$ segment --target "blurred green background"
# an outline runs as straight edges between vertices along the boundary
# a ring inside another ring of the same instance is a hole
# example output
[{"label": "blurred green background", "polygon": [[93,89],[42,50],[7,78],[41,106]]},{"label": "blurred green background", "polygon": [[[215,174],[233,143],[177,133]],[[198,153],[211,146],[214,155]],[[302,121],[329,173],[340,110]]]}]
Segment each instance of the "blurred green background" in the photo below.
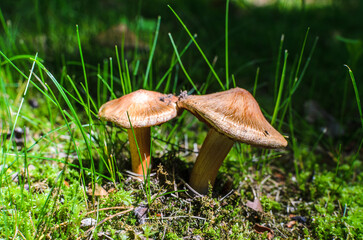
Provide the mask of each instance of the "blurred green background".
[{"label": "blurred green background", "polygon": [[[302,67],[306,61],[310,61],[301,84],[293,97],[293,107],[299,117],[303,118],[310,114],[306,107],[309,100],[336,122],[345,134],[335,134],[337,138],[344,142],[354,139],[360,134],[360,121],[352,85],[344,64],[348,64],[356,76],[359,93],[363,92],[362,76],[363,28],[363,2],[358,0],[304,1],[297,0],[275,1],[233,0],[230,5],[229,28],[229,72],[235,76],[237,86],[253,91],[257,67],[260,70],[256,94],[256,98],[268,113],[272,112],[276,95],[275,76],[281,36],[284,35],[283,50],[288,49],[287,76],[292,75],[298,61],[306,32],[310,28],[302,61]],[[125,42],[125,57],[130,63],[130,70],[146,68],[158,16],[161,16],[160,31],[152,66],[151,73],[155,85],[168,68],[173,50],[167,33],[172,33],[180,52],[189,41],[189,37],[168,7],[168,3],[178,13],[191,32],[197,34],[197,40],[209,60],[215,64],[215,68],[221,79],[225,79],[225,48],[224,44],[225,10],[225,1],[218,0],[150,1],[120,1],[112,0],[66,1],[21,0],[17,1],[1,1],[2,22],[0,48],[7,56],[14,56],[18,54],[29,54],[34,55],[36,51],[55,76],[61,76],[63,66],[67,65],[67,73],[77,80],[82,81],[82,69],[79,64],[80,60],[76,30],[78,24],[85,61],[95,73],[98,65],[106,64],[110,57],[115,58],[114,42],[106,40],[115,38],[123,39],[117,32],[113,36],[107,35],[100,40],[100,34],[119,24],[124,24],[137,40],[131,38],[131,43]],[[207,92],[219,91],[220,87],[210,74],[210,70],[193,44],[187,51],[182,60],[189,74],[197,86],[201,86],[209,76],[212,82],[209,86]],[[181,90],[192,90],[191,86],[180,69],[176,95]],[[317,37],[318,41],[311,59],[307,59]],[[96,80],[96,74],[90,74],[89,81]],[[142,81],[143,77],[139,70],[137,79]],[[323,123],[318,126],[328,125],[323,116]],[[121,49],[121,39],[118,44]]]}]

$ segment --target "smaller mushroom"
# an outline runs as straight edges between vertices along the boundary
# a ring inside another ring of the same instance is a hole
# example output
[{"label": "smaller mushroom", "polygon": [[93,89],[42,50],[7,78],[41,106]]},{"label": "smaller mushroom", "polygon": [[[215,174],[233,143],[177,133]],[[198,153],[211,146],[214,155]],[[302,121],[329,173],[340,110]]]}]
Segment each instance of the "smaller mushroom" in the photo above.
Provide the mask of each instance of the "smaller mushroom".
[{"label": "smaller mushroom", "polygon": [[[102,105],[98,113],[99,117],[110,122],[112,122],[121,127],[127,129],[130,147],[132,171],[141,176],[146,176],[147,170],[151,163],[150,154],[150,143],[151,139],[150,132],[150,127],[161,124],[168,121],[177,116],[177,110],[176,105],[177,97],[171,95],[167,95],[152,91],[144,90],[139,90],[110,101]],[[142,160],[140,160],[137,146],[139,147],[140,153]],[[131,125],[134,131],[132,132]]]},{"label": "smaller mushroom", "polygon": [[200,193],[205,194],[208,192],[209,183],[213,186],[219,169],[225,158],[227,156],[235,141],[241,142],[264,148],[279,148],[287,146],[287,142],[283,136],[269,124],[263,115],[256,100],[248,91],[240,88],[236,88],[217,93],[200,96],[194,95],[185,96],[181,95],[177,104],[179,108],[188,110],[200,120],[208,125],[210,129],[204,142],[200,150],[190,177],[190,186]]}]

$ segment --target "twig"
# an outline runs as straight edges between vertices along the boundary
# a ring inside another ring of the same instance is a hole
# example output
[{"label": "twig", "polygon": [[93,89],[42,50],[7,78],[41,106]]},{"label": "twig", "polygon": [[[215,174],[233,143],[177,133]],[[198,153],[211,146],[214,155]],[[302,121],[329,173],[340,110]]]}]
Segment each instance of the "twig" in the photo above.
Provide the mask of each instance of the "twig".
[{"label": "twig", "polygon": [[226,195],[219,199],[219,201],[221,201],[230,196],[230,194],[231,196],[234,191],[234,189],[231,190],[231,191],[226,194]]},{"label": "twig", "polygon": [[88,209],[89,205],[88,207],[87,195],[86,197],[85,186],[84,188],[83,184],[81,184],[83,196],[85,201],[86,209]]},{"label": "twig", "polygon": [[164,220],[170,219],[185,218],[192,218],[206,221],[208,219],[201,217],[195,216],[191,216],[183,215],[181,216],[174,216],[166,217],[150,218],[145,218],[143,219],[153,220],[157,219]]},{"label": "twig", "polygon": [[36,229],[32,219],[31,213],[29,210],[29,216],[30,222],[33,228],[33,229],[35,233]]},{"label": "twig", "polygon": [[205,196],[199,193],[195,190],[187,183],[181,178],[179,178],[186,187],[194,194],[198,197],[202,197]]},{"label": "twig", "polygon": [[[107,221],[113,218],[118,216],[132,211],[133,209],[134,211],[134,207],[133,207],[129,209],[115,214],[108,217],[104,219],[94,226],[87,230],[84,234],[85,235],[87,235],[97,227],[101,225]],[[78,240],[82,238],[80,237],[78,238],[76,239]]]},{"label": "twig", "polygon": [[119,206],[117,207],[111,207],[99,209],[88,212],[83,216],[86,216],[95,212],[100,211],[110,210],[123,209],[129,209],[134,207],[123,206]]},{"label": "twig", "polygon": [[63,223],[58,224],[51,229],[52,231],[58,229],[58,228],[66,225],[71,222],[67,221],[65,222],[61,222]]},{"label": "twig", "polygon": [[[104,237],[108,239],[114,239],[110,237],[105,233],[102,233],[101,237]],[[99,237],[100,237],[100,236],[99,235]]]},{"label": "twig", "polygon": [[184,145],[186,149],[185,148],[184,155],[187,156],[188,154],[189,149],[188,144],[188,135],[186,134],[184,134]]},{"label": "twig", "polygon": [[18,227],[16,225],[15,232],[13,239],[16,239],[18,231]]},{"label": "twig", "polygon": [[261,196],[262,194],[261,195],[262,191],[262,190],[264,183],[265,185],[265,182],[271,178],[271,175],[269,175],[263,179],[260,184],[259,187],[258,192],[259,190],[258,195]]},{"label": "twig", "polygon": [[17,229],[17,230],[24,240],[26,240],[26,238],[22,233],[22,232]]},{"label": "twig", "polygon": [[175,167],[173,164],[172,171],[173,183],[174,191],[176,194],[177,198],[179,198],[179,195],[177,191],[177,187],[175,179]]},{"label": "twig", "polygon": [[284,238],[288,238],[286,235],[277,228],[274,229],[276,230],[282,235],[283,235]]},{"label": "twig", "polygon": [[269,175],[263,179],[260,184],[260,187],[262,187],[266,181],[270,179],[271,177],[271,175]]},{"label": "twig", "polygon": [[247,184],[250,186],[250,187],[253,193],[254,198],[257,198],[258,196],[255,189],[254,189],[253,185],[255,185],[254,182],[255,182],[253,178],[251,177],[253,176],[248,175],[249,179],[250,179],[250,183]]},{"label": "twig", "polygon": [[163,236],[162,235],[162,240],[165,238],[166,230],[167,229],[165,225],[164,227]]},{"label": "twig", "polygon": [[[125,171],[124,171],[126,175],[140,181],[141,182],[142,182],[144,181],[139,178],[144,176],[143,174],[139,174],[132,172],[128,170],[127,170]],[[156,175],[156,173],[150,173],[150,177],[152,177]]]},{"label": "twig", "polygon": [[47,92],[48,90],[48,89],[41,79],[33,72],[32,71],[32,75],[35,77],[36,81],[37,79],[38,81]]}]

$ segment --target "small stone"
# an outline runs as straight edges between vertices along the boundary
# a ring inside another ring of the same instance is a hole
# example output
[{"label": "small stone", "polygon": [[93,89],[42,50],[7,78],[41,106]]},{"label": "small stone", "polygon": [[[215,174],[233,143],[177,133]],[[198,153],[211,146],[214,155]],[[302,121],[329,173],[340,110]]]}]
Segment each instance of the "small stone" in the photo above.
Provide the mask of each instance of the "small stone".
[{"label": "small stone", "polygon": [[138,218],[139,224],[144,224],[145,222],[145,217],[147,216],[146,214],[148,210],[148,209],[145,204],[142,204],[140,205],[134,209],[134,212],[137,218]]},{"label": "small stone", "polygon": [[305,224],[307,221],[306,217],[300,216],[293,216],[295,217],[291,217],[291,219],[297,221],[297,222]]},{"label": "small stone", "polygon": [[33,98],[28,100],[29,105],[33,108],[38,108],[39,106],[39,104],[37,100]]},{"label": "small stone", "polygon": [[86,218],[82,220],[81,219],[81,223],[80,227],[82,227],[80,228],[87,227],[95,226],[97,222],[95,219],[91,218]]},{"label": "small stone", "polygon": [[12,181],[16,183],[18,183],[19,179],[18,175],[20,174],[17,172],[16,172],[12,174],[11,177]]}]

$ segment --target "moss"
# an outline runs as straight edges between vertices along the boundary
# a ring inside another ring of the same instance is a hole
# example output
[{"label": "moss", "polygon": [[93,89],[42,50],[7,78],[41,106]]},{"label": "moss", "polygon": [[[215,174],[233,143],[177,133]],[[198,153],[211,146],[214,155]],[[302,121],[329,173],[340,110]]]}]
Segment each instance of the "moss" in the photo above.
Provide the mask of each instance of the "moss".
[{"label": "moss", "polygon": [[267,197],[268,196],[262,196],[260,200],[263,207],[264,211],[268,211],[272,210],[276,211],[280,211],[282,208],[281,204],[273,200],[272,199]]}]

